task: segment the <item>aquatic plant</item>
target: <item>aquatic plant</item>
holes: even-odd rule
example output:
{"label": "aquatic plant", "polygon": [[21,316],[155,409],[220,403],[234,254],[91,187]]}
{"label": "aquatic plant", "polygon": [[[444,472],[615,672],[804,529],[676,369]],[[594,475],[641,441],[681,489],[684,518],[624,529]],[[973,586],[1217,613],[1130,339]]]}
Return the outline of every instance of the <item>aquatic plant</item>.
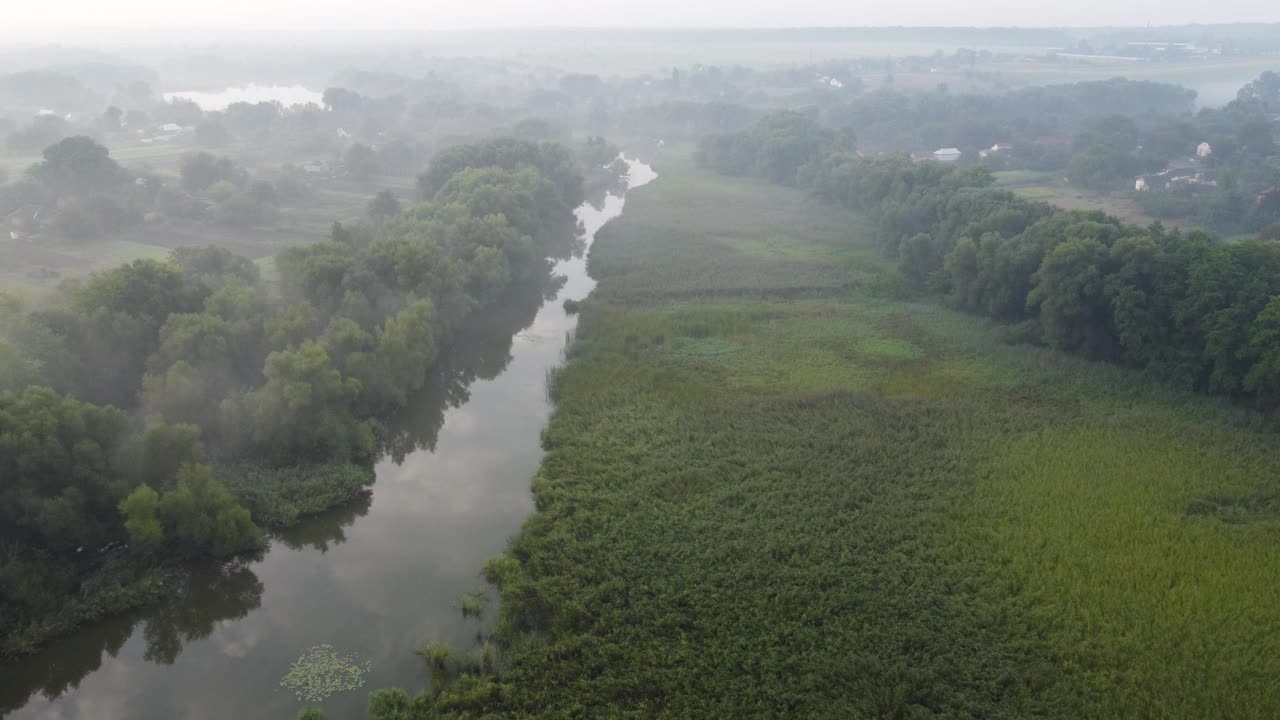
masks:
{"label": "aquatic plant", "polygon": [[348,656],[340,655],[330,644],[321,644],[311,648],[301,655],[281,681],[280,685],[293,691],[299,700],[309,702],[319,702],[336,693],[361,688],[364,684],[366,675],[371,669],[371,661],[360,662],[355,655]]}
{"label": "aquatic plant", "polygon": [[480,588],[462,596],[460,600],[460,608],[464,617],[472,616],[477,617],[481,616],[486,608],[488,599],[486,588]]}
{"label": "aquatic plant", "polygon": [[430,667],[434,669],[444,669],[448,664],[454,653],[453,648],[449,645],[445,643],[437,641],[432,641],[417,651],[427,661]]}

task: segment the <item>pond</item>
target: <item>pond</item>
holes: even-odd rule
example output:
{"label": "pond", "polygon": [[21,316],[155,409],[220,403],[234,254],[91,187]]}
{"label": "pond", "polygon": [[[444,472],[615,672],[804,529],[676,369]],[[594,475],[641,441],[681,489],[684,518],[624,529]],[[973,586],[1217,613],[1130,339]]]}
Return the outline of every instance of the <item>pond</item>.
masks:
{"label": "pond", "polygon": [[[578,319],[563,311],[563,300],[584,298],[594,287],[580,246],[577,254],[554,265],[553,282],[532,288],[462,334],[406,417],[396,419],[394,456],[377,464],[377,479],[368,501],[312,518],[275,539],[261,559],[194,571],[171,603],[89,626],[16,663],[0,667],[0,714],[16,719],[103,720],[293,717],[304,704],[279,684],[298,657],[319,644],[371,666],[363,688],[334,694],[322,705],[332,718],[363,718],[368,690],[395,685],[415,693],[426,687],[428,672],[416,650],[432,640],[473,648],[479,625],[463,618],[458,605],[461,595],[483,587],[479,571],[487,558],[501,551],[533,507],[529,486],[542,456],[540,433],[552,411],[544,388],[548,371],[561,363],[565,344]],[[602,225],[622,212],[625,197],[609,194],[599,206],[585,205],[577,211],[587,245]],[[645,164],[631,160],[631,187],[647,183],[657,175]]]}
{"label": "pond", "polygon": [[299,85],[284,86],[276,85],[259,85],[251,83],[245,86],[225,88],[217,91],[180,91],[163,93],[163,97],[167,102],[179,97],[193,101],[205,111],[220,111],[237,102],[255,103],[277,101],[286,107],[294,105],[311,103],[322,104],[323,94]]}

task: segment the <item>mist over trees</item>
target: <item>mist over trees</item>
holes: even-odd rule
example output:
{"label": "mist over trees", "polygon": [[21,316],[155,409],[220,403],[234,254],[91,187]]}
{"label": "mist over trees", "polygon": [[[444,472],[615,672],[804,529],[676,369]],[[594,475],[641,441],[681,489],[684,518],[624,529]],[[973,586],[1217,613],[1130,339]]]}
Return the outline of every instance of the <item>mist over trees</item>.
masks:
{"label": "mist over trees", "polygon": [[[581,178],[564,147],[496,141],[457,149],[425,175],[439,184],[427,201],[406,209],[389,193],[374,198],[374,224],[334,228],[332,241],[286,249],[278,258],[281,294],[267,292],[255,263],[220,248],[179,248],[168,261],[138,260],[68,286],[58,303],[29,311],[6,298],[0,346],[0,433],[5,523],[0,539],[10,550],[2,563],[5,652],[17,652],[41,637],[40,618],[65,606],[70,587],[109,564],[122,588],[167,557],[230,556],[260,543],[261,525],[279,514],[270,504],[252,503],[256,518],[218,477],[213,465],[252,464],[265,469],[328,465],[324,473],[344,488],[352,481],[344,463],[366,467],[380,450],[385,418],[403,409],[463,322],[477,310],[495,305],[513,285],[547,273],[547,257],[563,251],[542,230],[561,226],[581,196]],[[72,192],[106,190],[119,181],[119,169],[101,147],[82,137],[55,145],[33,175],[49,187]],[[232,164],[201,153],[183,161],[183,183],[194,190],[244,181]],[[356,490],[370,478],[357,472]],[[548,179],[534,162],[556,173]]]}

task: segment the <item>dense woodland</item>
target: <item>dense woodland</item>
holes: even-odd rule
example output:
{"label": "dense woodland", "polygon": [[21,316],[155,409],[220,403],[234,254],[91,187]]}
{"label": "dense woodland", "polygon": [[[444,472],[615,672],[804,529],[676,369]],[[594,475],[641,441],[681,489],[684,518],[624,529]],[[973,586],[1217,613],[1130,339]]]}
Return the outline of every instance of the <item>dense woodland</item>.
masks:
{"label": "dense woodland", "polygon": [[1129,226],[1100,212],[1065,211],[993,188],[991,170],[981,165],[961,167],[931,161],[913,162],[903,155],[863,158],[848,152],[851,138],[828,130],[797,113],[780,113],[739,134],[708,137],[699,148],[701,162],[722,172],[755,175],[777,182],[811,188],[818,196],[862,213],[874,223],[876,240],[883,252],[898,261],[899,275],[886,281],[890,291],[929,291],[942,294],[955,306],[1010,322],[1009,337],[1046,344],[1061,350],[1142,368],[1180,386],[1247,398],[1264,408],[1276,409],[1280,395],[1280,245],[1264,240],[1224,243],[1205,233]]}
{"label": "dense woodland", "polygon": [[[569,152],[558,144],[499,139],[446,153],[420,179],[426,201],[400,211],[393,198],[375,198],[368,222],[351,227],[334,224],[331,241],[288,249],[277,258],[282,283],[278,295],[264,286],[254,263],[217,248],[178,249],[169,262],[141,260],[66,285],[57,303],[31,311],[6,298],[0,347],[0,436],[3,488],[3,647],[6,654],[28,650],[45,637],[80,621],[144,601],[154,589],[148,570],[171,559],[195,556],[226,557],[259,545],[263,526],[287,525],[299,515],[352,499],[372,480],[371,461],[393,441],[384,421],[405,407],[459,327],[473,312],[497,304],[513,286],[547,275],[547,259],[575,252],[572,209],[583,200],[583,181]],[[90,152],[77,158],[114,172],[104,153]],[[234,465],[236,496],[214,468]],[[54,183],[59,176],[48,159],[33,175]],[[90,173],[65,170],[67,177],[88,178]]]}

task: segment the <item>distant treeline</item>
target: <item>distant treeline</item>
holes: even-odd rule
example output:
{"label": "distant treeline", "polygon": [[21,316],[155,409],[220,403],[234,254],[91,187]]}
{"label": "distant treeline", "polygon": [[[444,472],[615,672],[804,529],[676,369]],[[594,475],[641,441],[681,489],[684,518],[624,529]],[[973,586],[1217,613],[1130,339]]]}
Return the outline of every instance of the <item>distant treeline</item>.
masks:
{"label": "distant treeline", "polygon": [[[1121,115],[1138,119],[1148,128],[1169,118],[1190,115],[1197,93],[1175,84],[1118,79],[1023,88],[1006,93],[899,92],[889,89],[874,91],[822,110],[821,118],[826,124],[856,128],[863,149],[880,150],[936,149],[942,147],[985,149],[998,142],[1029,150],[1029,143],[1048,136],[1071,135],[1086,129],[1087,121],[1097,117]],[[1182,149],[1187,155],[1194,150],[1194,141]]]}
{"label": "distant treeline", "polygon": [[916,163],[902,155],[866,159],[848,152],[848,140],[796,113],[778,113],[739,134],[706,137],[699,149],[699,162],[719,172],[747,174],[810,188],[819,196],[858,211],[873,222],[875,240],[886,255],[899,259],[898,276],[884,281],[890,289],[928,290],[945,296],[949,303],[1011,323],[1009,336],[1147,370],[1182,387],[1252,399],[1265,410],[1280,407],[1280,243],[1254,241],[1224,244],[1207,234],[1128,225],[1101,212],[1065,211],[993,188],[991,171],[982,165],[963,168],[931,161]]}
{"label": "distant treeline", "polygon": [[[30,650],[44,638],[82,620],[144,601],[153,590],[147,571],[171,558],[206,555],[225,557],[258,545],[261,525],[283,523],[358,493],[371,481],[371,461],[390,437],[386,419],[406,406],[445,346],[473,311],[496,304],[514,284],[548,274],[547,256],[568,254],[574,239],[572,208],[582,200],[582,181],[565,147],[494,139],[479,146],[453,149],[425,174],[430,200],[401,212],[389,195],[369,223],[349,228],[334,223],[331,241],[288,249],[276,257],[281,291],[270,290],[253,262],[215,247],[177,250],[170,261],[140,260],[66,285],[62,297],[49,308],[27,311],[11,298],[0,303],[0,655]],[[238,478],[224,483],[214,465],[258,479],[259,488]]]}

